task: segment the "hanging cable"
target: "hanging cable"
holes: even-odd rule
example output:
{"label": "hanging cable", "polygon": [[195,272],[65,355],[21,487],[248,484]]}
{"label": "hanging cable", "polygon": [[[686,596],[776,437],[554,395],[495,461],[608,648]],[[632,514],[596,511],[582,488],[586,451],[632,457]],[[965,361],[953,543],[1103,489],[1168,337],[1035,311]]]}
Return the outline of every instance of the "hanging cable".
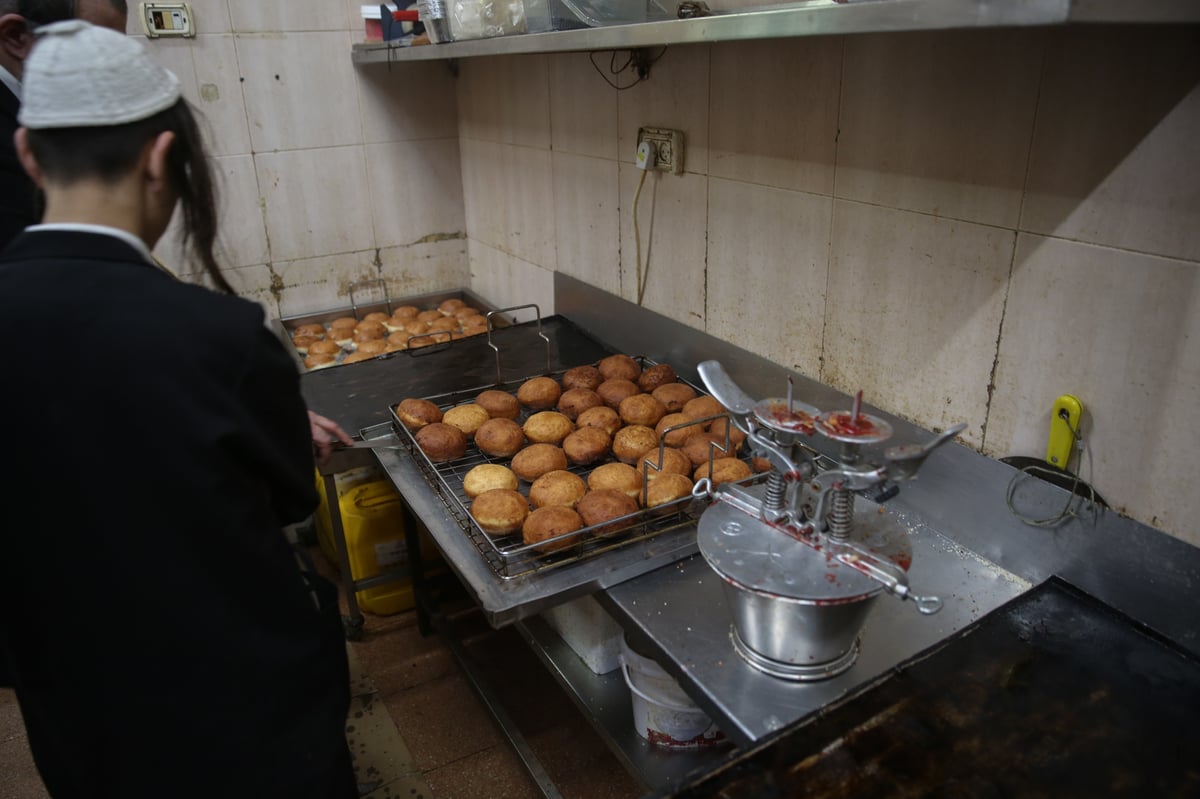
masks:
{"label": "hanging cable", "polygon": [[[1078,474],[1072,474],[1072,480],[1067,500],[1061,511],[1053,516],[1041,519],[1030,518],[1018,511],[1014,503],[1014,497],[1017,486],[1024,477],[1043,475],[1061,477],[1063,472],[1036,465],[1028,465],[1019,469],[1010,480],[1006,492],[1006,504],[1014,516],[1027,525],[1040,528],[1055,528],[1071,518],[1085,519],[1080,512],[1086,508],[1090,511],[1090,519],[1094,525],[1098,509],[1095,492],[1091,485],[1081,480]],[[1086,456],[1089,473],[1092,465],[1091,451],[1084,441],[1080,429],[1072,425],[1066,413],[1059,415],[1068,426],[1076,443],[1076,448]],[[1086,490],[1086,494],[1078,493],[1081,486]],[[1078,507],[1074,507],[1077,497],[1079,501]]]}
{"label": "hanging cable", "polygon": [[646,178],[647,171],[642,169],[639,179],[632,206],[633,218],[633,227],[635,242],[636,272],[636,302],[640,306],[643,300],[645,281],[643,277],[643,267],[641,255],[641,242],[638,215],[638,206],[640,197]]}
{"label": "hanging cable", "polygon": [[[593,51],[589,53],[589,58],[594,68],[609,85],[619,91],[629,89],[641,82],[648,79],[650,67],[665,55],[667,47],[663,46],[656,56],[650,57],[647,49],[643,49],[625,51],[627,56],[624,62],[618,68],[617,61],[619,51],[610,51],[610,62],[607,73],[596,60],[596,56],[604,51]],[[627,71],[632,71],[636,77],[632,82],[622,85],[614,79]]]}

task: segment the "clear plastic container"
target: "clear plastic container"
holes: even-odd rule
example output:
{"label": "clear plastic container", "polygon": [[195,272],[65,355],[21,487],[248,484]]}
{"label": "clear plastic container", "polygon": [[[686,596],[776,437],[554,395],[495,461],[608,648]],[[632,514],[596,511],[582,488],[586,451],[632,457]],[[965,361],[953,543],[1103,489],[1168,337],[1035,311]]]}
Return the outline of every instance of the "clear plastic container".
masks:
{"label": "clear plastic container", "polygon": [[450,35],[456,41],[527,33],[525,4],[524,0],[446,0],[445,5],[449,20]]}
{"label": "clear plastic container", "polygon": [[431,43],[437,44],[452,41],[447,10],[447,3],[442,0],[418,0],[417,4],[419,16],[424,26]]}
{"label": "clear plastic container", "polygon": [[657,0],[525,0],[529,31],[550,30],[561,30],[629,24],[672,19],[672,13]]}

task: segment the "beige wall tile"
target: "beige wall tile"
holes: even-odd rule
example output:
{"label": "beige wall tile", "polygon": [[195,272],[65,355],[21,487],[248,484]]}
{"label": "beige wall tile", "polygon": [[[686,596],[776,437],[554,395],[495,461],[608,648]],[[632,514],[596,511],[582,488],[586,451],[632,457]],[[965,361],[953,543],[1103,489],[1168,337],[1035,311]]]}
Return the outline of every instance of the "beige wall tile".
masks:
{"label": "beige wall tile", "polygon": [[279,303],[273,288],[273,275],[269,267],[263,264],[255,264],[225,271],[226,278],[238,296],[258,303],[263,309],[268,320],[279,318]]}
{"label": "beige wall tile", "polygon": [[618,159],[617,142],[617,93],[597,72],[588,53],[565,53],[550,56],[549,63],[551,129],[554,150],[601,158]]}
{"label": "beige wall tile", "polygon": [[711,51],[711,90],[709,114],[709,174],[734,180],[831,195],[833,186],[842,47],[841,37],[817,37],[804,39],[737,42],[715,45]]}
{"label": "beige wall tile", "polygon": [[387,64],[364,64],[355,67],[363,129],[363,138],[366,143],[458,137],[456,81],[445,63],[437,61],[404,63],[401,67],[389,69]]}
{"label": "beige wall tile", "polygon": [[348,18],[348,22],[352,40],[355,44],[365,41],[365,21],[362,16],[361,10],[364,5],[370,5],[377,8],[379,4],[372,4],[346,0],[342,0],[346,5]]}
{"label": "beige wall tile", "polygon": [[819,371],[832,199],[710,177],[708,209],[707,332],[813,378]]}
{"label": "beige wall tile", "polygon": [[463,202],[458,139],[443,139],[365,145],[369,195],[369,210],[374,222],[374,242],[379,248],[409,244],[428,237],[465,235],[466,227]]}
{"label": "beige wall tile", "polygon": [[367,184],[363,148],[357,146],[260,154],[255,157],[260,189],[265,199],[267,227],[273,261],[294,260],[357,251],[373,241],[371,216],[366,204]]}
{"label": "beige wall tile", "polygon": [[1036,232],[1180,258],[1200,260],[1200,28],[1151,26],[1146,28],[1072,28],[1054,32],[1048,53],[1039,106],[1022,228]]}
{"label": "beige wall tile", "polygon": [[465,238],[429,242],[402,247],[382,248],[379,252],[381,272],[385,279],[388,293],[394,300],[439,291],[465,288],[470,285],[470,267],[467,252],[467,242]]}
{"label": "beige wall tile", "polygon": [[[708,170],[709,92],[709,45],[689,45],[668,48],[661,58],[652,65],[649,79],[618,93],[618,160],[633,163],[636,154],[638,128],[647,126],[682,130],[684,138],[684,171],[706,175]],[[622,86],[631,81],[628,72],[616,78]]]}
{"label": "beige wall tile", "polygon": [[212,163],[219,181],[219,211],[218,260],[220,264],[238,267],[266,263],[270,258],[261,196],[253,157],[246,155],[214,159]]}
{"label": "beige wall tile", "polygon": [[614,161],[555,152],[552,159],[553,167],[555,229],[558,269],[589,284],[615,294],[621,294],[618,164]]}
{"label": "beige wall tile", "polygon": [[[350,9],[343,3],[323,0],[231,0],[229,7],[233,29],[238,32],[344,31],[350,30]],[[361,18],[356,20],[358,29],[362,29]],[[345,55],[347,62],[349,57],[347,48]]]}
{"label": "beige wall tile", "polygon": [[1015,227],[1018,217],[1045,35],[1039,30],[958,31],[846,37],[836,187],[839,197],[987,224]]}
{"label": "beige wall tile", "polygon": [[[706,230],[708,206],[708,178],[693,174],[673,175],[649,172],[638,205],[638,218],[645,283],[643,306],[700,330],[706,327],[705,302],[707,238],[697,232]],[[641,172],[633,165],[622,163],[620,167],[620,202],[622,297],[637,302],[637,254],[633,226],[633,202]]]}
{"label": "beige wall tile", "polygon": [[838,200],[835,207],[821,381],[851,394],[862,388],[866,402],[930,428],[943,429],[961,421],[970,424],[962,438],[978,446],[987,410],[989,384],[1015,238],[1011,232],[937,217]]}
{"label": "beige wall tile", "polygon": [[[543,318],[554,314],[553,272],[547,269],[512,256],[472,238],[468,243],[470,263],[470,289],[493,307],[497,309],[534,304]],[[519,322],[529,321],[537,317],[533,310],[524,310],[511,315]]]}
{"label": "beige wall tile", "polygon": [[1195,410],[1200,390],[1200,264],[1021,234],[996,369],[995,389],[985,451],[998,457],[1014,454],[1044,457],[1053,401],[1064,392],[1077,396],[1085,407],[1083,432],[1093,460],[1081,473],[1112,505],[1153,526],[1200,545],[1195,519],[1200,512],[1200,495],[1195,490],[1195,477],[1200,471],[1200,419]]}
{"label": "beige wall tile", "polygon": [[347,31],[336,32],[294,33],[281,36],[239,35],[235,41],[244,79],[243,87],[253,145],[256,152],[333,146],[362,143],[363,137],[356,82],[349,56],[350,41]]}
{"label": "beige wall tile", "polygon": [[[374,249],[312,258],[304,258],[278,262],[272,267],[280,311],[283,318],[309,314],[321,311],[351,307],[351,287],[380,277]],[[381,297],[381,293],[368,287],[361,290],[355,288],[356,300],[371,301]]]}
{"label": "beige wall tile", "polygon": [[[202,46],[202,41],[214,38],[210,36],[198,36],[193,39],[171,38],[150,40],[146,38],[142,40],[154,60],[174,74],[180,80],[183,97],[195,107],[201,106],[199,85],[193,51]],[[219,136],[213,125],[205,118],[201,118],[199,123],[206,140],[206,146],[211,150],[216,149]],[[245,123],[244,116],[241,125],[244,131]]]}
{"label": "beige wall tile", "polygon": [[210,154],[215,156],[249,154],[251,150],[245,103],[243,97],[234,38],[227,35],[203,35],[196,37],[192,50],[194,65],[194,81],[185,88],[185,96],[199,111],[203,118],[201,124],[210,145]]}
{"label": "beige wall tile", "polygon": [[541,149],[550,148],[550,122],[548,57],[540,55],[522,55],[467,59],[461,62],[458,83],[459,130],[464,137],[508,144],[516,144]]}
{"label": "beige wall tile", "polygon": [[[266,263],[269,259],[262,208],[253,158],[249,156],[230,156],[210,159],[209,164],[217,190],[218,232],[215,253],[218,265],[226,270],[244,266]],[[203,271],[202,267],[193,261],[190,250],[185,251],[181,244],[181,214],[177,208],[170,225],[154,249],[154,254],[173,272],[180,275],[192,275]]]}
{"label": "beige wall tile", "polygon": [[551,156],[549,151],[462,138],[460,142],[466,221],[470,237],[549,270],[556,268],[554,207]]}

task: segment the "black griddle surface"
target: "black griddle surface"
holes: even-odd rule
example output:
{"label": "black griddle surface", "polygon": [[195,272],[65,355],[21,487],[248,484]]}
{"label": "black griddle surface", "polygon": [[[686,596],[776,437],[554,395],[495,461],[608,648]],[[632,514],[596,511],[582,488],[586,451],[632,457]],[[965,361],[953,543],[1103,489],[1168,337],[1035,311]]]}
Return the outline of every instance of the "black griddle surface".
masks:
{"label": "black griddle surface", "polygon": [[[301,390],[309,409],[333,420],[353,435],[372,425],[390,421],[389,407],[408,397],[424,397],[477,387],[484,387],[496,384],[496,354],[488,345],[487,335],[481,335],[411,351],[397,352],[388,357],[308,372],[301,376]],[[537,321],[494,330],[491,341],[501,348],[501,382],[546,373],[547,345],[538,335]],[[556,370],[594,362],[614,352],[563,317],[556,315],[542,319],[540,331],[549,337],[551,369]]]}
{"label": "black griddle surface", "polygon": [[864,691],[799,722],[673,795],[680,797],[763,798],[814,797],[1200,797],[1200,659],[1055,577],[994,611],[944,643],[902,665]]}

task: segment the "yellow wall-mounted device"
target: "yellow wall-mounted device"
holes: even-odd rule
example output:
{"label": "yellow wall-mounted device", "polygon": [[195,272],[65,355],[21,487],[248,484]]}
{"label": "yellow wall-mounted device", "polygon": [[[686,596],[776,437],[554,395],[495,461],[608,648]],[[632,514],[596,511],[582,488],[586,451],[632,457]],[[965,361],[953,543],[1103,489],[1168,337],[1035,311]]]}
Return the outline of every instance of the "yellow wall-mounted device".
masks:
{"label": "yellow wall-mounted device", "polygon": [[1082,405],[1079,399],[1069,394],[1064,394],[1056,399],[1053,406],[1048,441],[1046,459],[1049,464],[1065,470],[1068,466],[1077,439],[1075,434],[1079,432],[1082,413]]}
{"label": "yellow wall-mounted device", "polygon": [[192,37],[196,35],[194,17],[189,3],[141,3],[140,6],[143,28],[148,38],[170,37]]}

